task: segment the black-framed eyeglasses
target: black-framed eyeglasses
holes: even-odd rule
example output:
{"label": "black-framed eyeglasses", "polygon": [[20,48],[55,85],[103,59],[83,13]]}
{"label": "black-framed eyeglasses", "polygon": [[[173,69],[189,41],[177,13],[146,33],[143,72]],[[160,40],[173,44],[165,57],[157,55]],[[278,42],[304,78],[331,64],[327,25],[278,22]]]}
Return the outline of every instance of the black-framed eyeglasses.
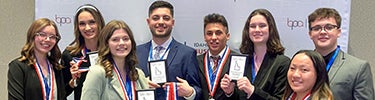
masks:
{"label": "black-framed eyeglasses", "polygon": [[324,25],[323,27],[319,25],[315,26],[310,28],[310,31],[315,32],[321,32],[323,30],[327,32],[331,32],[335,29],[336,29],[340,28],[336,25],[328,24]]}
{"label": "black-framed eyeglasses", "polygon": [[46,33],[42,32],[38,32],[37,34],[36,32],[36,36],[43,37],[41,38],[47,39],[47,38],[51,40],[58,41],[56,40],[60,40],[60,37],[55,35],[49,35]]}

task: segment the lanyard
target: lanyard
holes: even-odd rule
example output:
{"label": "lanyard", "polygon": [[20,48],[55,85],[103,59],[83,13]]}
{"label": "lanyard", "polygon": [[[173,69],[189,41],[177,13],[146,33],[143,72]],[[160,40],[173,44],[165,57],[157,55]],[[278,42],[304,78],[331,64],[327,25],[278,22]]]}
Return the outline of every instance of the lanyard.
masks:
{"label": "lanyard", "polygon": [[334,61],[337,56],[340,49],[340,46],[337,46],[337,47],[334,54],[331,58],[329,62],[326,67],[326,71],[328,72],[332,66],[332,65]]}
{"label": "lanyard", "polygon": [[[128,100],[135,100],[136,97],[135,94],[136,96],[135,91],[135,82],[130,80],[129,76],[127,74],[126,77],[126,83],[124,82],[120,72],[118,69],[117,65],[114,63],[113,63],[115,68],[114,69],[115,72],[118,77],[118,79],[120,82],[120,84],[125,95],[125,99]],[[134,99],[131,98],[135,97],[134,98]]]}
{"label": "lanyard", "polygon": [[53,71],[50,70],[52,70],[50,66],[49,60],[47,58],[46,62],[47,60],[47,66],[49,77],[48,76],[46,80],[44,77],[46,76],[43,73],[43,72],[37,58],[36,57],[36,62],[37,62],[34,66],[38,75],[39,79],[41,85],[44,98],[44,100],[51,100],[53,99],[54,83],[53,85],[54,80],[54,76],[55,78]]}
{"label": "lanyard", "polygon": [[254,83],[254,81],[256,77],[256,74],[257,76],[255,69],[256,71],[255,66],[255,59],[254,61],[255,57],[253,57],[252,60],[252,76],[251,83]]}
{"label": "lanyard", "polygon": [[[152,42],[150,47],[149,54],[149,61],[154,60],[153,57],[153,50],[152,46],[153,48],[152,44]],[[168,46],[166,50],[165,50],[163,54],[159,59],[162,60],[167,52],[168,52],[172,43],[172,41]]]}
{"label": "lanyard", "polygon": [[230,49],[228,49],[228,46],[227,46],[224,51],[222,58],[222,59],[219,60],[217,66],[217,70],[214,74],[212,68],[213,68],[209,62],[210,62],[209,59],[209,55],[207,52],[206,54],[204,58],[205,58],[204,61],[204,69],[205,73],[206,81],[208,84],[209,92],[211,97],[212,96],[213,98],[215,91],[216,93],[217,87],[219,83],[220,76],[222,72],[223,67],[224,69],[225,62],[226,62],[228,58],[230,53]]}

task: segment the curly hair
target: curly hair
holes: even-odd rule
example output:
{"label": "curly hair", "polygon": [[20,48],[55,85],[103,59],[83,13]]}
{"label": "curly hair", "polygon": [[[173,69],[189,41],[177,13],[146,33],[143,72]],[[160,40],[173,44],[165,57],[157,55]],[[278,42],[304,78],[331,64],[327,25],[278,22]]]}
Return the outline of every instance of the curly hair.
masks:
{"label": "curly hair", "polygon": [[78,16],[83,12],[88,12],[94,17],[96,25],[97,25],[97,32],[99,33],[101,31],[105,24],[104,19],[101,14],[99,10],[94,6],[90,4],[86,4],[81,6],[77,9],[77,12],[74,19],[74,34],[75,38],[73,42],[69,44],[69,46],[65,49],[69,50],[71,55],[75,55],[79,54],[81,50],[85,47],[85,43],[84,38],[81,34],[80,29],[79,31],[79,27]]}
{"label": "curly hair", "polygon": [[[41,30],[47,26],[52,26],[54,27],[56,32],[56,36],[61,37],[59,33],[58,29],[54,21],[51,20],[46,18],[42,18],[37,20],[36,20],[32,23],[27,32],[27,38],[26,42],[21,51],[21,56],[18,60],[22,62],[23,61],[27,61],[29,66],[33,66],[34,63],[36,63],[36,58],[34,54],[35,46],[35,42],[34,44],[36,33],[41,32]],[[59,39],[58,40],[57,38],[56,43],[52,49],[51,50],[49,55],[47,55],[47,57],[52,65],[56,68],[55,69],[61,70],[64,67],[58,63],[61,57],[61,52],[58,45]]]}
{"label": "curly hair", "polygon": [[284,52],[285,48],[281,44],[279,35],[274,18],[270,12],[268,10],[264,9],[256,9],[248,17],[243,29],[242,36],[242,41],[240,47],[240,52],[244,54],[248,54],[251,56],[253,55],[254,49],[254,44],[251,40],[249,36],[249,29],[251,18],[256,15],[261,15],[265,17],[267,21],[267,23],[269,27],[269,38],[267,41],[267,52],[271,53],[272,54],[284,54]]}
{"label": "curly hair", "polygon": [[136,64],[138,64],[138,62],[136,54],[136,45],[134,37],[132,32],[128,25],[125,22],[117,20],[112,20],[104,27],[99,36],[99,43],[98,52],[99,58],[98,62],[103,66],[105,70],[106,76],[108,78],[113,76],[113,68],[114,70],[112,54],[110,52],[109,46],[109,42],[108,42],[114,31],[118,29],[123,29],[128,33],[129,39],[130,37],[132,47],[130,52],[125,58],[125,69],[129,75],[131,80],[134,81],[138,79],[138,73],[135,67]]}

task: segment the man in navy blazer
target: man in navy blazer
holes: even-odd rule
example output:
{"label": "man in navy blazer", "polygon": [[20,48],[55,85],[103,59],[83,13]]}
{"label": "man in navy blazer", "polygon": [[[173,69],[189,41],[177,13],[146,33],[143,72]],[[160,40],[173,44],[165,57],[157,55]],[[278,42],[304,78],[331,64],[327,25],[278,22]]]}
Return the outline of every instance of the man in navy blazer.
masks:
{"label": "man in navy blazer", "polygon": [[[148,65],[148,61],[159,60],[166,60],[167,64],[167,82],[177,82],[178,98],[181,100],[186,99],[190,100],[195,99],[199,99],[201,94],[201,90],[200,81],[198,74],[198,66],[196,56],[196,51],[192,48],[182,44],[178,42],[171,37],[171,32],[174,25],[173,10],[173,6],[169,3],[165,1],[156,1],[149,7],[149,16],[147,20],[148,25],[152,34],[152,40],[144,44],[137,46],[137,56],[139,61],[139,65],[145,74],[146,78],[150,76]],[[156,88],[156,100],[163,100],[166,98],[165,86],[161,86],[153,82],[149,82],[150,88]]]}
{"label": "man in navy blazer", "polygon": [[368,62],[355,57],[341,51],[337,43],[337,40],[341,34],[341,17],[335,9],[331,8],[317,8],[314,12],[310,14],[308,18],[309,26],[309,35],[314,43],[315,47],[315,51],[319,52],[323,57],[327,65],[326,68],[328,73],[330,84],[329,84],[335,99],[338,100],[374,100],[374,94],[373,81],[372,77],[371,68]]}

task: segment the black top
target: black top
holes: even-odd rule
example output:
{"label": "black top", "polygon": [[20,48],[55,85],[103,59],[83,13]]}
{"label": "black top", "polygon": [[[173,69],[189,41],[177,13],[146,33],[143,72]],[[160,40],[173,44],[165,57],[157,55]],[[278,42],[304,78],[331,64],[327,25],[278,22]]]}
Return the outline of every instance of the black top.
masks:
{"label": "black top", "polygon": [[[267,52],[262,62],[261,66],[255,79],[253,84],[254,86],[254,91],[250,98],[248,99],[253,100],[279,100],[281,99],[285,89],[285,87],[287,84],[287,73],[289,66],[290,60],[291,59],[284,55],[274,55],[270,54]],[[232,100],[245,100],[247,99],[247,95],[244,91],[238,90],[238,88],[236,85],[234,92],[230,98]],[[248,65],[250,65],[251,66],[245,68],[245,74],[249,81],[252,80],[252,60],[249,60]],[[253,59],[253,56],[249,58]]]}
{"label": "black top", "polygon": [[[43,100],[43,93],[39,78],[34,66],[30,66],[28,65],[28,61],[21,61],[23,62],[18,61],[18,58],[10,62],[8,66],[9,66],[8,75],[8,100]],[[63,81],[62,75],[62,71],[54,68],[53,69],[55,75],[55,79],[57,90],[57,94],[53,95],[56,96],[58,100],[66,100],[64,87],[65,85]]]}
{"label": "black top", "polygon": [[[64,51],[62,55],[61,63],[64,67],[63,70],[64,82],[66,85],[66,97],[69,96],[74,90],[74,100],[80,100],[83,84],[86,78],[87,72],[85,72],[81,73],[81,77],[76,80],[77,82],[77,87],[73,88],[72,89],[69,85],[69,82],[72,78],[70,71],[70,61],[72,61],[73,57],[77,57],[79,58],[83,56],[81,52],[79,54],[75,55],[71,55],[70,52],[71,51],[65,50]],[[84,59],[88,61],[81,63],[82,64],[78,67],[90,67],[90,62],[89,57],[87,54]]]}

